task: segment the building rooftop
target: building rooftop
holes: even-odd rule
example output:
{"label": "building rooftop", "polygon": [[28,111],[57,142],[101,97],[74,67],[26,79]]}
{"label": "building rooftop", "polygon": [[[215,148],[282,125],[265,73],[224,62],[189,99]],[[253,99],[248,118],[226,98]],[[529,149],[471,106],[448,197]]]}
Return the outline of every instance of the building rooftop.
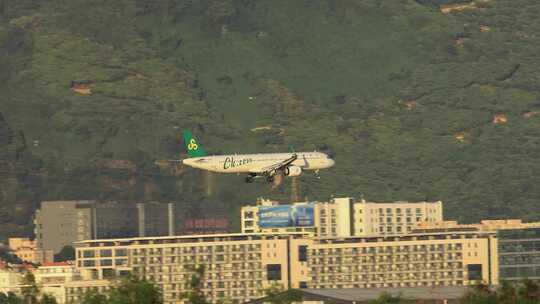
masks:
{"label": "building rooftop", "polygon": [[51,267],[68,266],[72,266],[73,264],[66,262],[46,262],[41,265],[41,267]]}
{"label": "building rooftop", "polygon": [[240,233],[218,234],[194,235],[167,236],[157,237],[139,237],[129,238],[107,239],[87,240],[74,242],[75,245],[82,246],[91,246],[95,244],[112,243],[120,243],[121,245],[142,244],[180,243],[185,242],[204,242],[215,241],[219,242],[225,240],[229,241],[233,240],[257,240],[257,239],[274,237],[278,238],[291,236],[298,237],[309,234],[305,232],[266,232],[264,233]]}
{"label": "building rooftop", "polygon": [[[394,296],[399,296],[404,300],[438,300],[440,301],[456,299],[460,298],[466,291],[468,287],[460,286],[447,286],[445,287],[420,287],[398,288],[356,288],[334,289],[300,289],[303,295],[304,301],[321,301],[324,303],[366,303],[371,300],[377,299],[382,293],[388,293]],[[249,303],[264,303],[269,301],[271,297],[266,297],[248,302]]]}
{"label": "building rooftop", "polygon": [[459,286],[450,286],[446,287],[421,287],[399,288],[376,288],[362,289],[358,288],[350,289],[307,289],[302,291],[305,293],[318,296],[350,301],[365,301],[375,299],[385,292],[386,292],[394,296],[400,296],[404,299],[413,299],[434,300],[455,299],[460,297],[466,292],[466,287]]}

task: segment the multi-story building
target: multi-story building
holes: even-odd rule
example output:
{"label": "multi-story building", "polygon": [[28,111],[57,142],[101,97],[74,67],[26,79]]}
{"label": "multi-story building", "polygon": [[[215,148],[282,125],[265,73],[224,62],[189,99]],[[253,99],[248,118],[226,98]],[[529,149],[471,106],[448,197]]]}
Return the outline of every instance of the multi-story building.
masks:
{"label": "multi-story building", "polygon": [[142,276],[155,282],[162,290],[165,303],[176,303],[182,301],[182,294],[189,289],[188,283],[197,265],[205,265],[204,293],[213,302],[222,301],[227,298],[240,302],[260,297],[264,294],[264,289],[276,283],[291,288],[306,286],[309,275],[309,269],[307,263],[307,247],[311,241],[302,234],[227,234],[223,235],[203,235],[101,240],[79,241],[76,249],[77,265],[85,279],[101,280],[132,273]]}
{"label": "multi-story building", "polygon": [[37,247],[37,240],[32,240],[28,238],[9,238],[9,246],[16,256],[22,260],[27,262],[37,264],[41,264],[53,261],[54,256],[52,250],[45,250]]}
{"label": "multi-story building", "polygon": [[185,218],[182,219],[182,224],[179,235],[209,234],[221,234],[230,233],[230,223],[228,218],[224,216],[220,217],[213,216],[215,217],[201,217],[193,218],[195,217]]}
{"label": "multi-story building", "polygon": [[495,264],[490,261],[490,250],[496,247],[496,239],[492,233],[448,233],[378,237],[357,237],[334,239],[317,239],[309,248],[309,263],[311,279],[307,285],[311,288],[377,288],[431,286],[461,286],[484,282],[488,284],[496,284],[498,280],[498,270]]}
{"label": "multi-story building", "polygon": [[138,231],[139,226],[137,221],[138,217],[137,210],[134,206],[130,205],[127,206],[115,201],[108,201],[94,204],[93,212],[94,224],[94,238],[99,239],[133,237],[139,236]]}
{"label": "multi-story building", "polygon": [[173,203],[147,202],[149,203],[138,203],[136,206],[137,210],[137,214],[138,236],[142,237],[149,236],[158,236],[175,235],[175,207]]}
{"label": "multi-story building", "polygon": [[59,252],[63,247],[77,241],[92,239],[127,237],[175,235],[175,228],[174,203],[164,204],[153,202],[126,206],[115,202],[100,203],[92,201],[50,201],[41,203],[41,208],[36,211],[34,222],[37,242],[38,247],[47,250],[51,250],[55,253]]}
{"label": "multi-story building", "polygon": [[497,252],[500,277],[501,280],[510,281],[520,281],[525,278],[533,280],[540,280],[540,227],[534,228],[512,229],[501,230],[497,232],[498,242]]}
{"label": "multi-story building", "polygon": [[[442,202],[414,202],[374,203],[363,200],[357,201],[352,198],[334,198],[328,202],[294,203],[290,205],[282,205],[274,201],[259,199],[256,206],[244,206],[241,210],[242,233],[279,232],[289,232],[296,231],[311,232],[320,237],[337,237],[383,235],[398,235],[410,233],[419,222],[438,222],[443,220]],[[303,213],[305,220],[298,222],[294,217],[294,211],[297,207],[309,211]]]}
{"label": "multi-story building", "polygon": [[497,250],[496,232],[443,232],[387,236],[373,236],[338,238],[314,238],[307,233],[240,234],[186,236],[81,241],[77,243],[77,266],[86,280],[101,280],[132,273],[153,281],[162,289],[165,303],[181,302],[183,293],[189,288],[188,281],[197,265],[204,265],[206,269],[203,292],[214,303],[227,299],[245,301],[261,297],[265,288],[275,284],[280,284],[287,288],[375,288],[433,286],[463,286],[483,282],[489,284],[498,284],[498,264],[491,254]]}
{"label": "multi-story building", "polygon": [[508,220],[484,220],[477,224],[459,224],[455,221],[448,221],[433,223],[420,223],[413,232],[418,233],[443,232],[461,232],[465,231],[474,232],[488,232],[496,235],[497,246],[493,246],[490,253],[491,263],[498,268],[499,280],[510,281],[519,281],[525,279],[540,280],[540,222],[529,223],[525,223],[518,219],[512,219]]}
{"label": "multi-story building", "polygon": [[41,208],[36,210],[35,219],[35,231],[38,247],[58,253],[64,246],[71,245],[75,241],[90,239],[94,238],[93,227],[92,209],[94,201],[48,201],[41,203]]}
{"label": "multi-story building", "polygon": [[41,284],[62,284],[73,281],[78,281],[82,279],[79,270],[72,263],[64,262],[52,262],[50,263],[46,263],[37,268],[34,272],[36,283]]}

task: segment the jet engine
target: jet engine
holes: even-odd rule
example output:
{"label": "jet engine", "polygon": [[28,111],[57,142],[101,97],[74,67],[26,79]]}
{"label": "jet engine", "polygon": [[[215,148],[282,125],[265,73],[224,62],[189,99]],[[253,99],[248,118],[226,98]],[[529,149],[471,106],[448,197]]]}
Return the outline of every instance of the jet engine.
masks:
{"label": "jet engine", "polygon": [[302,174],[302,168],[297,166],[292,166],[285,168],[284,175],[287,176],[298,176]]}

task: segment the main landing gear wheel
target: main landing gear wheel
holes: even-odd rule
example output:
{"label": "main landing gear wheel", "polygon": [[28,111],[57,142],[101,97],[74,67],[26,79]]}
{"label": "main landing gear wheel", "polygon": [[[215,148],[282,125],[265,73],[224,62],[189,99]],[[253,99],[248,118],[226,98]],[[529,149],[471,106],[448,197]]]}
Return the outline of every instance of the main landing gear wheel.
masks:
{"label": "main landing gear wheel", "polygon": [[272,183],[273,183],[275,178],[273,177],[275,176],[269,176],[266,178],[267,182]]}
{"label": "main landing gear wheel", "polygon": [[248,176],[245,178],[245,182],[248,183],[253,183],[254,181],[254,177],[252,176]]}

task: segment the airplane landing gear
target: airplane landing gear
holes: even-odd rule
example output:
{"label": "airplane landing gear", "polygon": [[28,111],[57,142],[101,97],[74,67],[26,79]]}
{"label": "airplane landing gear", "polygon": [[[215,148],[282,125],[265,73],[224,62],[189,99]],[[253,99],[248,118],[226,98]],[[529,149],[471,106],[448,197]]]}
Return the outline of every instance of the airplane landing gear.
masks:
{"label": "airplane landing gear", "polygon": [[256,174],[250,174],[245,178],[245,182],[248,183],[253,183],[256,176]]}
{"label": "airplane landing gear", "polygon": [[266,182],[273,183],[275,179],[273,175],[269,175],[271,176],[267,176],[266,180],[268,181]]}

